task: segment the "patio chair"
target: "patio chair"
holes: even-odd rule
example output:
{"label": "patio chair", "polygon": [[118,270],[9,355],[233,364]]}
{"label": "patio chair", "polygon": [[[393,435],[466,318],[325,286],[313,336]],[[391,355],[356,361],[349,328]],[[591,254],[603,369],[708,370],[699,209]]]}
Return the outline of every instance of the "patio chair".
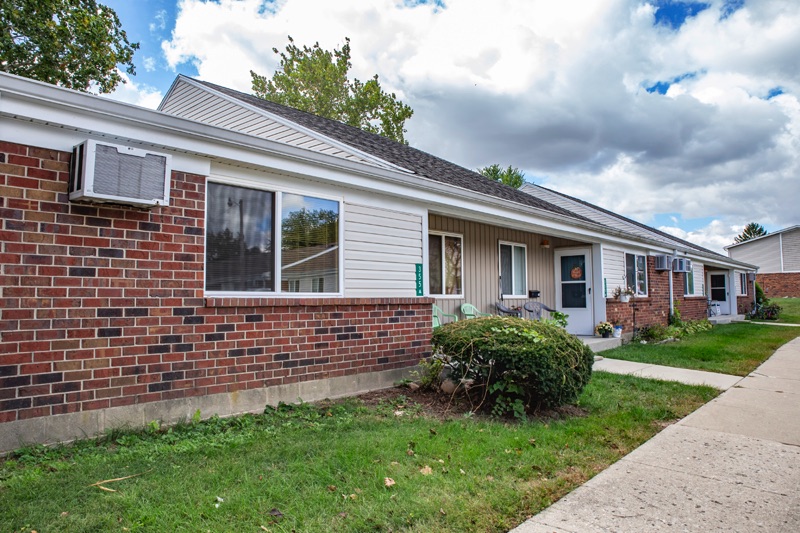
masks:
{"label": "patio chair", "polygon": [[533,320],[540,320],[542,317],[542,312],[545,311],[549,312],[553,312],[554,310],[540,302],[529,302],[523,305],[523,309],[528,312],[529,318]]}
{"label": "patio chair", "polygon": [[512,309],[508,307],[503,304],[498,302],[495,305],[498,312],[501,316],[509,316],[522,317],[522,312],[518,309]]}
{"label": "patio chair", "polygon": [[444,318],[449,318],[453,322],[458,322],[458,315],[452,314],[444,313],[442,309],[435,305],[433,305],[432,320],[433,329],[440,327],[444,322]]}
{"label": "patio chair", "polygon": [[465,303],[461,305],[460,309],[465,318],[468,319],[486,316],[492,316],[491,313],[486,313],[480,312],[473,304]]}

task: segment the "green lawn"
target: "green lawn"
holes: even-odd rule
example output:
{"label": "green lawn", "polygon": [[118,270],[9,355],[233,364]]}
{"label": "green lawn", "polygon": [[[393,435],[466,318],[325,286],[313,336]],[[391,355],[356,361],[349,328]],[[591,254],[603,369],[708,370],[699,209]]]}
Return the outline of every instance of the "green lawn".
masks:
{"label": "green lawn", "polygon": [[778,319],[777,322],[784,323],[800,324],[800,298],[772,298],[768,302],[777,304],[781,306],[782,310]]}
{"label": "green lawn", "polygon": [[604,357],[640,362],[744,376],[773,354],[776,349],[788,341],[800,336],[800,328],[758,324],[753,322],[746,322],[715,326],[710,330],[686,337],[678,342],[662,344],[640,344],[634,342],[602,353]]}
{"label": "green lawn", "polygon": [[462,417],[444,421],[427,417],[402,397],[369,409],[353,399],[321,407],[308,404],[267,414],[189,424],[166,432],[120,433],[98,442],[84,441],[72,447],[26,449],[0,464],[0,532],[170,531],[321,532],[338,531],[508,531],[644,442],[668,423],[687,414],[716,396],[716,390],[597,372],[568,416],[518,424]]}

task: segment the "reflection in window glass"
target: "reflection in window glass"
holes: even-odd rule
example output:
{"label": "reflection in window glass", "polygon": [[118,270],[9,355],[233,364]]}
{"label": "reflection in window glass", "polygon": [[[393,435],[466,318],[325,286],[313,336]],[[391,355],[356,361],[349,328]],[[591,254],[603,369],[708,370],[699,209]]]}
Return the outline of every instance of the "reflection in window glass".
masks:
{"label": "reflection in window glass", "polygon": [[527,296],[527,290],[526,248],[523,246],[500,243],[500,265],[501,287],[503,295],[512,296]]}
{"label": "reflection in window glass", "polygon": [[288,292],[338,292],[339,280],[339,202],[302,195],[284,193],[282,197],[281,230],[281,268],[282,290]]}
{"label": "reflection in window glass", "polygon": [[626,286],[631,289],[638,295],[647,295],[646,256],[630,254],[625,254],[626,266]]}
{"label": "reflection in window glass", "polygon": [[462,294],[462,241],[460,236],[431,234],[428,238],[429,256],[429,293],[433,295],[455,295]]}
{"label": "reflection in window glass", "polygon": [[684,295],[694,295],[694,286],[693,273],[692,271],[684,273]]}
{"label": "reflection in window glass", "polygon": [[206,291],[274,291],[273,221],[274,217],[274,194],[271,192],[209,182],[208,187],[207,207],[206,266]]}

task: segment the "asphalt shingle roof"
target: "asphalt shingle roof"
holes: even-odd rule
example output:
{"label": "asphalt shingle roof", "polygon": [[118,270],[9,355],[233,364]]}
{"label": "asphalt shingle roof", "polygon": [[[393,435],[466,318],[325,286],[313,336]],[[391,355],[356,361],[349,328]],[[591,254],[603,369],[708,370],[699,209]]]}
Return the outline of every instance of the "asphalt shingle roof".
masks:
{"label": "asphalt shingle roof", "polygon": [[274,114],[368,154],[411,171],[415,174],[432,180],[550,212],[557,215],[587,222],[592,221],[575,213],[485,177],[478,173],[417,149],[376,134],[370,133],[343,123],[275,103],[258,97],[204,81],[194,80],[195,82],[206,86],[225,95]]}

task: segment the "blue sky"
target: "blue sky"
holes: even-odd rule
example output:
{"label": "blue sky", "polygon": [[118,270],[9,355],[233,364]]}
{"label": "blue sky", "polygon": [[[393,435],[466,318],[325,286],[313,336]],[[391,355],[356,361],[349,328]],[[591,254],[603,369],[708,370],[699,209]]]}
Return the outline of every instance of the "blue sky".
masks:
{"label": "blue sky", "polygon": [[273,48],[283,49],[290,34],[299,45],[318,43],[328,50],[342,45],[346,36],[351,39],[353,75],[363,80],[377,73],[383,85],[416,111],[407,124],[407,137],[412,145],[472,169],[495,163],[519,167],[535,182],[588,201],[721,252],[746,223],[756,221],[771,231],[799,223],[796,205],[800,205],[800,31],[800,3],[795,0],[568,0],[560,3],[549,0],[325,0],[103,0],[117,12],[131,40],[142,44],[134,59],[138,75],[110,97],[155,108],[178,73],[250,92],[250,69],[269,76],[278,65]]}

